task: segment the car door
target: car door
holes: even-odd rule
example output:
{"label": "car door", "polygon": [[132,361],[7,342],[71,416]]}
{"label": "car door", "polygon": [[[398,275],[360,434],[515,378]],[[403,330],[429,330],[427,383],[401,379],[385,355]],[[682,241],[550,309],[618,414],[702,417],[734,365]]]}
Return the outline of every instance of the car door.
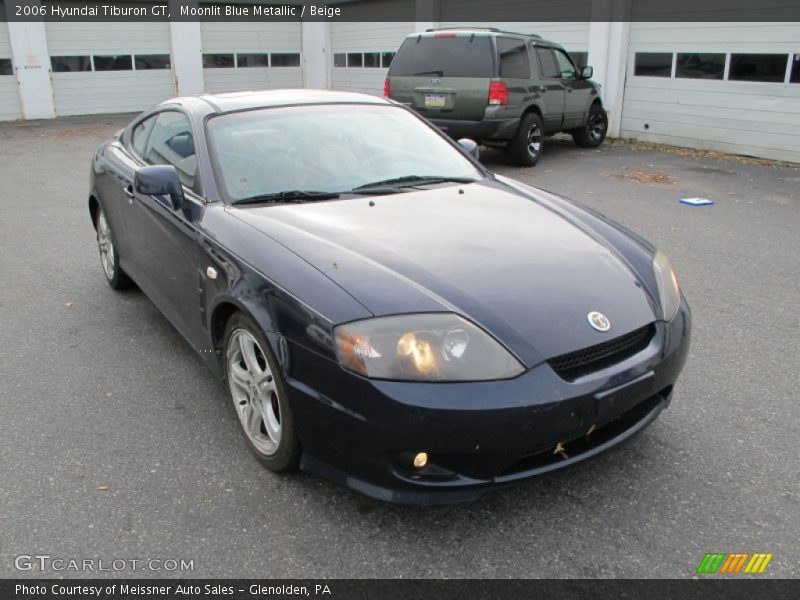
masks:
{"label": "car door", "polygon": [[197,238],[197,225],[204,208],[202,197],[194,191],[198,165],[194,144],[195,137],[188,116],[178,110],[165,110],[157,114],[141,156],[141,167],[148,165],[174,165],[184,188],[185,202],[178,210],[171,207],[169,198],[138,193],[132,185],[127,189],[128,201],[126,205],[125,220],[137,273],[137,282],[162,311],[193,345],[200,347],[203,338],[196,256]]}
{"label": "car door", "polygon": [[591,84],[580,76],[570,57],[562,50],[558,48],[553,48],[554,53],[558,66],[561,79],[565,90],[564,129],[568,129],[578,127],[584,124],[590,102],[592,88]]}
{"label": "car door", "polygon": [[539,77],[538,90],[543,113],[544,128],[548,132],[555,132],[562,128],[565,105],[565,89],[552,48],[543,46],[535,45],[533,49],[539,69]]}

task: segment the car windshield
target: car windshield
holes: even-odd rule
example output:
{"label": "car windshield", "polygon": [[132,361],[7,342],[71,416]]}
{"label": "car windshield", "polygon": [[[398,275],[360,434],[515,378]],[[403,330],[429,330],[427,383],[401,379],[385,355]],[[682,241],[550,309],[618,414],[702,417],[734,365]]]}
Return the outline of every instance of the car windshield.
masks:
{"label": "car windshield", "polygon": [[219,186],[231,202],[263,199],[279,201],[290,198],[296,201],[306,199],[328,199],[338,194],[378,192],[396,188],[448,181],[473,181],[482,178],[482,173],[466,158],[421,120],[403,108],[389,105],[333,104],[272,108],[225,114],[208,120],[208,132]]}

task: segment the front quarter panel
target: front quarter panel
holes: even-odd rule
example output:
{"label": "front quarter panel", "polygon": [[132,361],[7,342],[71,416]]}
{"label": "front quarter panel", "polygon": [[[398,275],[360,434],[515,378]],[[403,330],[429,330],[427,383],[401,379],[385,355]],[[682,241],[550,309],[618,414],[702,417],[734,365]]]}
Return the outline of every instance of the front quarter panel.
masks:
{"label": "front quarter panel", "polygon": [[[216,311],[224,304],[233,305],[250,314],[268,335],[276,356],[283,357],[285,353],[280,347],[280,340],[284,338],[318,354],[334,359],[332,331],[334,324],[370,317],[371,313],[331,280],[290,250],[231,214],[235,209],[216,203],[208,207],[203,219],[198,260],[204,298],[205,316],[209,331],[213,332]],[[207,267],[213,268],[217,273],[216,279],[208,278]],[[217,350],[220,342],[217,338]]]}

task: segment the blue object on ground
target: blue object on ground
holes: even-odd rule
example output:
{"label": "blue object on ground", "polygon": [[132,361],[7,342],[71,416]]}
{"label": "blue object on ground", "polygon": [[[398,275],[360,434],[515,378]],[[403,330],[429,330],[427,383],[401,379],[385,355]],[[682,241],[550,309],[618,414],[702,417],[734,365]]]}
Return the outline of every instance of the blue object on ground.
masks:
{"label": "blue object on ground", "polygon": [[697,197],[692,198],[683,198],[679,200],[679,204],[680,203],[692,206],[698,206],[713,205],[715,202],[707,198]]}

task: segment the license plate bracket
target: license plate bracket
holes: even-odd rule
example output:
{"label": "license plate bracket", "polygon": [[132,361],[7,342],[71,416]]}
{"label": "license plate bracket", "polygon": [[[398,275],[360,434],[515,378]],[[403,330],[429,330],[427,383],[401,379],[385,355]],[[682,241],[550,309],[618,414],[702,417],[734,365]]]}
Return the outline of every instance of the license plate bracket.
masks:
{"label": "license plate bracket", "polygon": [[644,401],[653,394],[655,374],[651,371],[639,377],[620,386],[595,394],[596,407],[599,422],[614,418],[624,413],[640,402]]}

